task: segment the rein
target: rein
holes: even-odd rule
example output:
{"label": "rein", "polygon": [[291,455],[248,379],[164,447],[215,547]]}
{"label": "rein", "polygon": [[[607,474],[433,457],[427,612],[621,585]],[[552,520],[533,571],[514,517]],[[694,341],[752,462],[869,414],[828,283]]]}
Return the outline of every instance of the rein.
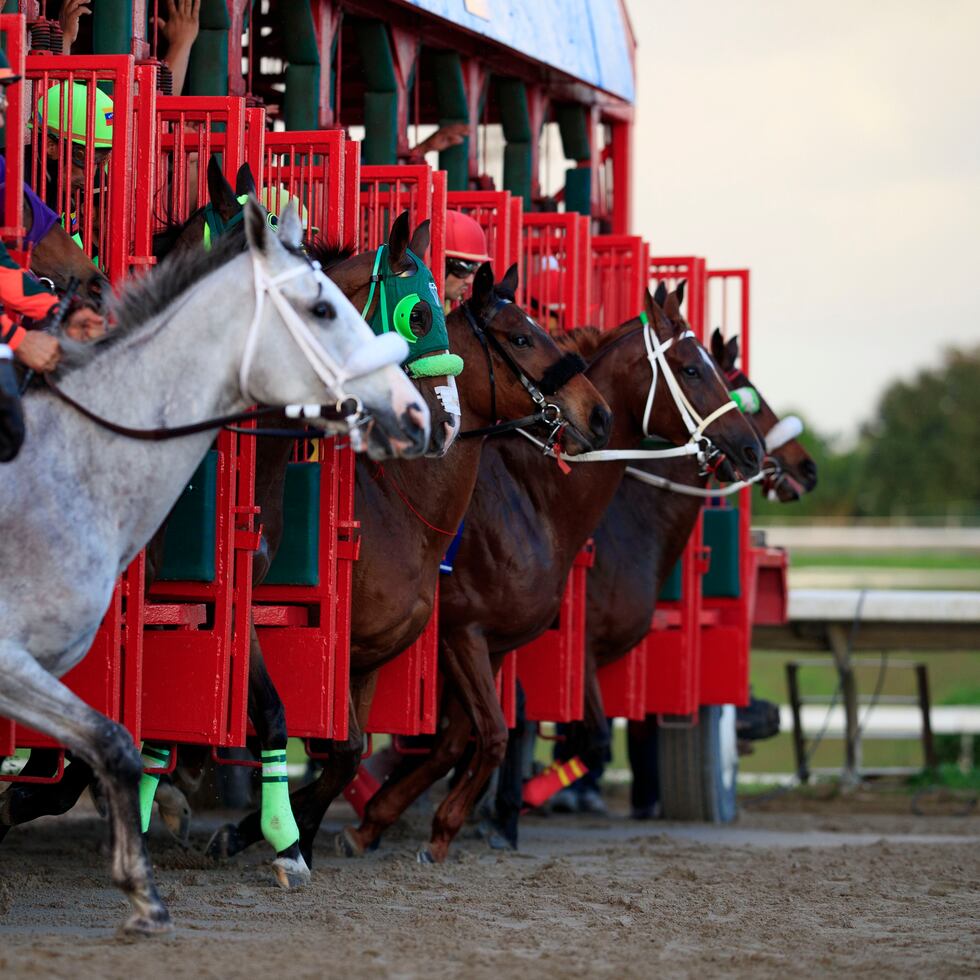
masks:
{"label": "rein", "polygon": [[482,347],[487,364],[490,387],[491,417],[497,419],[495,370],[490,348],[498,355],[524,388],[537,408],[535,412],[521,418],[494,423],[490,425],[460,433],[459,438],[473,438],[500,434],[517,430],[522,432],[526,427],[541,422],[551,427],[547,442],[542,444],[549,450],[555,445],[566,422],[560,406],[547,400],[546,396],[554,395],[573,378],[587,369],[585,363],[578,354],[566,353],[547,369],[540,379],[530,377],[489,330],[491,323],[501,310],[512,304],[508,299],[498,298],[488,319],[481,324],[476,319],[468,301],[461,307],[472,330]]}

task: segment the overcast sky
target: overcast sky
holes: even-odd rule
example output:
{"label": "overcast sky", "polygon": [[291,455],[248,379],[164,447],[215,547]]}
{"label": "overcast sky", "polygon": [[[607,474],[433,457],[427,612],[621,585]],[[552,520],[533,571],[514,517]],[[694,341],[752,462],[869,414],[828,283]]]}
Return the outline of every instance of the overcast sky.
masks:
{"label": "overcast sky", "polygon": [[653,243],[653,253],[704,254],[714,266],[748,265],[753,275],[753,379],[778,410],[799,409],[821,430],[849,434],[870,415],[883,388],[892,380],[938,362],[944,346],[980,344],[980,0],[822,0],[810,3],[755,0],[626,0],[638,42],[638,88],[634,156],[634,229]]}

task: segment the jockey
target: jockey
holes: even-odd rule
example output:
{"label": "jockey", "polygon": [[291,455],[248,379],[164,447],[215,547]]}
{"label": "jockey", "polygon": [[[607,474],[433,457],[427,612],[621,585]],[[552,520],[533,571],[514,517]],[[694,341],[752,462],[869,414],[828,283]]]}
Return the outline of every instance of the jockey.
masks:
{"label": "jockey", "polygon": [[446,214],[444,298],[448,307],[462,300],[472,285],[475,274],[481,264],[489,259],[485,233],[479,223],[471,217],[459,211],[447,210]]}
{"label": "jockey", "polygon": [[[46,126],[46,140],[43,152],[47,159],[44,196],[47,204],[57,212],[66,208],[66,189],[58,187],[58,171],[70,166],[69,184],[73,196],[77,193],[84,199],[86,188],[85,164],[87,143],[92,142],[95,187],[90,191],[98,191],[101,183],[100,178],[112,146],[113,103],[111,97],[97,87],[77,82],[61,82],[51,86],[37,101],[36,119],[29,124],[30,128]],[[66,217],[61,215],[66,228],[78,246],[82,248],[81,225],[82,215],[72,209]],[[94,92],[93,133],[90,140],[87,130],[89,92]],[[97,225],[98,211],[96,207],[92,222]]]}
{"label": "jockey", "polygon": [[[0,241],[0,299],[4,312],[0,316],[0,462],[5,462],[15,457],[24,439],[24,426],[17,381],[13,366],[14,358],[30,369],[41,372],[53,370],[57,366],[60,356],[60,346],[57,338],[43,331],[44,321],[58,301],[57,296],[43,287],[20,269],[10,256],[4,244]],[[74,338],[88,338],[101,332],[103,325],[102,317],[88,308],[79,308],[71,314],[67,325]],[[3,125],[6,106],[6,86],[18,81],[20,77],[13,74],[4,54],[0,51],[0,126]],[[46,207],[38,200],[36,204],[29,198],[34,215],[34,226],[46,220]],[[29,327],[13,323],[7,313],[19,314],[29,320]],[[0,158],[3,168],[5,176],[5,160]]]}

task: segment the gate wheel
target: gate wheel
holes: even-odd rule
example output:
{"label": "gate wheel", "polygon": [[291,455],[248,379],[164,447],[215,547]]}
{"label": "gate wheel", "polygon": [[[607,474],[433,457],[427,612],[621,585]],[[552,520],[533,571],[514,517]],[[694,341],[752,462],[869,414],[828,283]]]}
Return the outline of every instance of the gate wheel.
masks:
{"label": "gate wheel", "polygon": [[737,817],[737,777],[738,761],[735,728],[735,710],[733,706],[705,706],[700,709],[698,724],[689,728],[660,727],[657,732],[661,806],[665,819],[692,822],[730,823]]}

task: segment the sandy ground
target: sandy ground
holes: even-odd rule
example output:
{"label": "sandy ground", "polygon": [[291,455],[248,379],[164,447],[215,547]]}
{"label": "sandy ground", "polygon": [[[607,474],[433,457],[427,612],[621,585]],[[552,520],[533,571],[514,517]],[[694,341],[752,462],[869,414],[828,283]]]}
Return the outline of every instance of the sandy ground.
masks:
{"label": "sandy ground", "polygon": [[[977,976],[980,962],[980,816],[958,816],[956,800],[924,800],[915,815],[906,796],[882,805],[859,798],[848,801],[783,798],[746,810],[736,826],[725,828],[575,817],[528,818],[520,854],[496,855],[475,839],[462,840],[445,866],[418,866],[413,854],[425,831],[420,815],[391,834],[377,853],[353,862],[331,856],[332,834],[346,814],[338,807],[325,822],[312,887],[292,894],[276,889],[267,863],[272,852],[261,850],[219,868],[153,834],[152,847],[159,883],[179,929],[174,939],[147,944],[123,941],[114,932],[126,913],[123,900],[109,885],[100,850],[104,828],[89,808],[11,832],[0,851],[0,976],[9,977],[325,977],[512,977],[769,976],[847,974],[863,976]],[[209,817],[195,828],[198,847],[218,821]]]}

